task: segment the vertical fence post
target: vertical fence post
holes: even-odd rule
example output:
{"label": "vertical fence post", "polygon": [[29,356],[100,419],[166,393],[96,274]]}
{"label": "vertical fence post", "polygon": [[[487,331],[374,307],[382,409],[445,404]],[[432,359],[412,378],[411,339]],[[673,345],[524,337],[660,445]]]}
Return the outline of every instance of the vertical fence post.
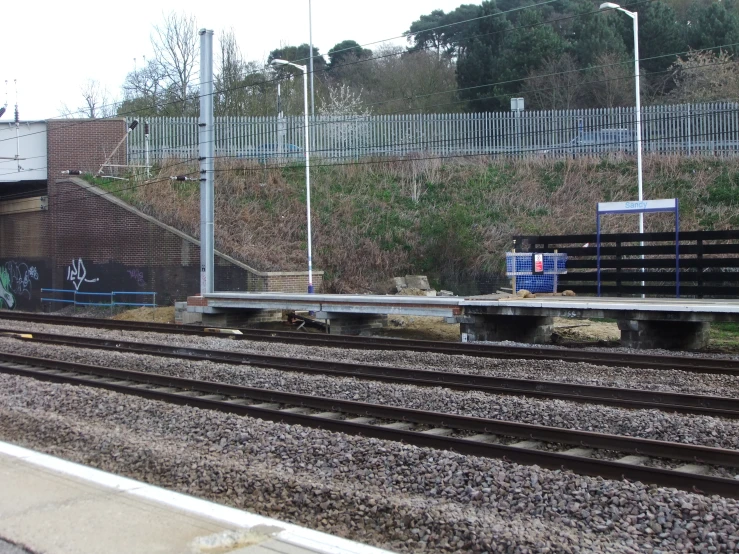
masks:
{"label": "vertical fence post", "polygon": [[[599,108],[583,110],[557,110],[526,112],[516,117],[512,112],[398,115],[381,115],[358,118],[311,118],[311,142],[328,164],[380,153],[402,155],[418,150],[444,156],[484,153],[516,157],[530,156],[542,151],[563,156],[575,154],[607,154],[613,151],[636,148],[634,132],[629,144],[617,144],[627,140],[622,137],[582,144],[570,144],[572,140],[586,133],[596,133],[607,128],[634,128],[634,108]],[[644,152],[664,154],[685,153],[689,155],[739,155],[739,113],[736,102],[645,107],[642,111]],[[275,143],[274,134],[284,126],[284,142],[301,145],[303,125],[288,117],[281,122],[275,117],[236,117],[220,116],[214,121],[212,142],[219,155],[230,156],[239,155],[266,143]],[[150,130],[151,162],[158,163],[166,156],[190,157],[197,152],[198,118],[189,117],[161,118],[149,118]],[[129,140],[129,163],[143,163],[143,127],[131,133]]]}
{"label": "vertical fence post", "polygon": [[620,297],[622,296],[621,288],[622,286],[621,274],[622,270],[621,265],[622,255],[621,251],[622,243],[621,241],[616,241],[616,255],[615,257],[617,262],[616,273],[617,296]]}

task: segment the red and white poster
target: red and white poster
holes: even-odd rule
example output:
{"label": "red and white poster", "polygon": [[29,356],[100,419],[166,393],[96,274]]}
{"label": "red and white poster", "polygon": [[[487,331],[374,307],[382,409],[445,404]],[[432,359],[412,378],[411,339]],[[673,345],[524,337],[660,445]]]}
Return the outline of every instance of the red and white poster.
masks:
{"label": "red and white poster", "polygon": [[544,263],[543,254],[537,252],[534,256],[534,264],[533,273],[538,274],[544,272]]}

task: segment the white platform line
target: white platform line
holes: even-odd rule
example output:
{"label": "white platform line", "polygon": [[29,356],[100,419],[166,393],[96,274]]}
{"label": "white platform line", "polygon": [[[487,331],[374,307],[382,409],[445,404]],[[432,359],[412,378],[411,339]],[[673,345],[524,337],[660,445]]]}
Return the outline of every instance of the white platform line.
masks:
{"label": "white platform line", "polygon": [[156,502],[168,507],[245,529],[249,529],[260,524],[283,529],[274,537],[280,540],[297,546],[330,554],[354,553],[359,554],[391,554],[387,551],[317,531],[265,517],[147,484],[20,447],[0,441],[0,454],[21,460],[32,465],[118,491],[124,494]]}

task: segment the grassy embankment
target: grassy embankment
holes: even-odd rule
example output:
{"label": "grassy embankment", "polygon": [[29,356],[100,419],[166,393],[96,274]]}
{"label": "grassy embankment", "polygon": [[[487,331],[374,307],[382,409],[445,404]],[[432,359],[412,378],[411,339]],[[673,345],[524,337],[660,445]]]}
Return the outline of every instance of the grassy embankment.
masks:
{"label": "grassy embankment", "polygon": [[[633,159],[600,159],[508,161],[470,160],[418,160],[317,167],[313,169],[311,194],[314,237],[314,268],[324,270],[326,289],[338,292],[364,292],[377,289],[388,276],[407,274],[428,274],[435,286],[470,293],[475,276],[501,272],[504,251],[509,248],[512,234],[554,234],[595,232],[595,203],[636,198],[636,167]],[[263,270],[303,270],[306,250],[304,169],[300,164],[274,171],[240,162],[219,166],[216,181],[216,248]],[[739,160],[673,158],[646,158],[644,168],[644,194],[646,198],[680,198],[681,229],[722,229],[739,227]],[[120,194],[129,203],[197,237],[199,222],[199,196],[197,182],[171,182],[166,165],[150,183],[131,188]],[[636,216],[613,216],[604,219],[604,232],[636,231]],[[672,215],[655,214],[644,217],[647,231],[670,230],[674,224]],[[111,190],[128,188],[119,181],[100,185]],[[176,174],[197,170],[178,164]]]}

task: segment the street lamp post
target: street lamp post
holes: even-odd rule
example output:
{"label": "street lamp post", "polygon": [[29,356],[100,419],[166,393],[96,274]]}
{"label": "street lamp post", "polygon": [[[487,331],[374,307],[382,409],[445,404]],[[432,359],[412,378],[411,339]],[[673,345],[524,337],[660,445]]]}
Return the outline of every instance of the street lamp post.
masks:
{"label": "street lamp post", "polygon": [[285,60],[276,59],[271,62],[274,67],[285,66],[292,66],[303,72],[304,90],[304,113],[305,135],[305,166],[306,188],[307,218],[307,249],[308,271],[308,293],[312,294],[314,291],[312,275],[312,244],[311,221],[310,182],[310,148],[308,98],[308,67],[299,65]]}
{"label": "street lamp post", "polygon": [[[635,99],[635,113],[637,153],[638,189],[638,199],[641,203],[643,199],[643,177],[642,154],[641,112],[640,89],[639,45],[638,28],[638,13],[629,11],[623,8],[618,4],[610,2],[605,2],[600,5],[600,10],[605,10],[614,9],[623,12],[633,20],[634,50]],[[639,212],[639,232],[641,235],[644,231],[644,214]],[[641,247],[645,243],[641,240]],[[642,267],[642,272],[644,272],[644,267]],[[643,253],[641,258],[644,259]]]}

